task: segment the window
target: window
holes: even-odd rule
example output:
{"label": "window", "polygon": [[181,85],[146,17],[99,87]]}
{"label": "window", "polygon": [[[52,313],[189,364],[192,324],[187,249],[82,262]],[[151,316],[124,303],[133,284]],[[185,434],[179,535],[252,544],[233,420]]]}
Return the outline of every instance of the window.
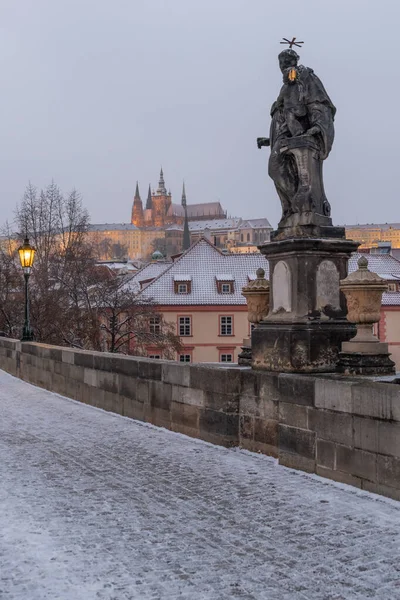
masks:
{"label": "window", "polygon": [[386,291],[391,292],[396,292],[397,290],[397,284],[395,283],[388,283],[388,290]]}
{"label": "window", "polygon": [[233,335],[233,317],[231,316],[221,316],[220,319],[220,335]]}
{"label": "window", "polygon": [[187,317],[179,317],[179,336],[191,336],[191,317],[189,316]]}
{"label": "window", "polygon": [[251,338],[252,331],[253,331],[255,327],[255,323],[249,323],[249,333]]}
{"label": "window", "polygon": [[182,283],[178,284],[178,294],[187,294],[188,292],[188,288],[187,284],[183,284]]}
{"label": "window", "polygon": [[230,354],[224,353],[220,355],[220,362],[226,363],[230,363],[233,362],[233,355],[229,353]]}
{"label": "window", "polygon": [[151,317],[149,323],[149,325],[150,333],[155,334],[160,334],[161,329],[160,318],[161,317]]}
{"label": "window", "polygon": [[161,356],[158,354],[152,354],[148,356],[148,358],[153,359],[161,359]]}
{"label": "window", "polygon": [[250,239],[250,233],[247,233],[247,240],[249,243]]}
{"label": "window", "polygon": [[231,284],[229,283],[225,283],[221,284],[221,293],[224,294],[230,294],[231,292]]}
{"label": "window", "polygon": [[179,357],[179,361],[182,362],[191,362],[191,355],[189,354],[181,354]]}

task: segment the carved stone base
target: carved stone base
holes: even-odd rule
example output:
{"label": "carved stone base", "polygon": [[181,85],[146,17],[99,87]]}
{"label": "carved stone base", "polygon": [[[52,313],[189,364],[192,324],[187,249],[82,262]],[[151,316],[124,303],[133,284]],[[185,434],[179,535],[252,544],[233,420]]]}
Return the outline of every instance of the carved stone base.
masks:
{"label": "carved stone base", "polygon": [[252,367],[255,369],[286,372],[303,372],[307,373],[322,372],[336,372],[337,364],[342,342],[349,339],[355,335],[355,326],[344,320],[315,321],[295,323],[262,322],[252,331]]}
{"label": "carved stone base", "polygon": [[390,375],[396,373],[395,364],[390,358],[390,354],[375,354],[351,353],[341,352],[339,356],[338,372],[348,375]]}

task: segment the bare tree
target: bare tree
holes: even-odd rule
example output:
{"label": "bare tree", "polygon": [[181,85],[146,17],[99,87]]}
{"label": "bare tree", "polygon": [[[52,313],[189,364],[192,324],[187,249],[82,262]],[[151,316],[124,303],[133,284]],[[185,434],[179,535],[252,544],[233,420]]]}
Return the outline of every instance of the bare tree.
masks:
{"label": "bare tree", "polygon": [[126,354],[147,355],[148,348],[156,349],[165,358],[174,359],[176,354],[181,348],[179,337],[175,335],[172,325],[166,321],[158,311],[156,306],[151,299],[146,299],[130,287],[129,282],[132,277],[120,276],[113,276],[99,285],[94,286],[92,291],[97,307],[99,320],[101,324],[103,349],[109,352],[122,352]]}

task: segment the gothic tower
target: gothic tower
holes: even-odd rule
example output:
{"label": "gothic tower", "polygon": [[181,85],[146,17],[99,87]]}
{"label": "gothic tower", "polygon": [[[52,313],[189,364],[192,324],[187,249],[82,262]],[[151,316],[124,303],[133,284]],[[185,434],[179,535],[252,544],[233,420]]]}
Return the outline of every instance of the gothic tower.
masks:
{"label": "gothic tower", "polygon": [[171,204],[171,193],[167,193],[162,169],[161,167],[160,175],[159,184],[155,195],[152,196],[153,220],[154,226],[158,227],[162,227],[165,225],[166,215],[169,208]]}
{"label": "gothic tower", "polygon": [[187,205],[185,187],[185,183],[183,182],[182,198],[181,202],[182,206],[184,209],[184,221],[183,244],[183,251],[187,250],[190,246],[190,235],[188,219],[187,210]]}
{"label": "gothic tower", "polygon": [[131,223],[139,227],[143,227],[144,223],[143,205],[139,192],[138,183],[137,181],[133,204],[132,211]]}

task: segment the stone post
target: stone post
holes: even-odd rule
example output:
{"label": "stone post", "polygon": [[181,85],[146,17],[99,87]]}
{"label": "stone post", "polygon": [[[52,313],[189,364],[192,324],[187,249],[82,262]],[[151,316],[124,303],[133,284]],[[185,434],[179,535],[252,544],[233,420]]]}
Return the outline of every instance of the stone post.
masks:
{"label": "stone post", "polygon": [[[264,269],[260,268],[256,271],[257,279],[250,281],[248,285],[242,288],[242,295],[246,298],[248,309],[248,321],[256,325],[260,322],[267,316],[269,309],[269,282],[265,277],[265,273]],[[239,364],[243,366],[251,366],[251,342],[250,338],[244,338],[243,342],[242,351],[238,357]]]}
{"label": "stone post", "polygon": [[382,293],[387,290],[387,285],[384,280],[375,273],[368,270],[368,261],[366,257],[361,257],[358,261],[358,270],[340,282],[340,288],[346,297],[348,312],[347,318],[351,323],[355,323],[357,327],[357,335],[349,341],[342,343],[338,371],[348,374],[385,375],[395,373],[394,363],[389,357],[388,344],[380,342],[373,332],[373,324],[379,322],[382,297]]}

